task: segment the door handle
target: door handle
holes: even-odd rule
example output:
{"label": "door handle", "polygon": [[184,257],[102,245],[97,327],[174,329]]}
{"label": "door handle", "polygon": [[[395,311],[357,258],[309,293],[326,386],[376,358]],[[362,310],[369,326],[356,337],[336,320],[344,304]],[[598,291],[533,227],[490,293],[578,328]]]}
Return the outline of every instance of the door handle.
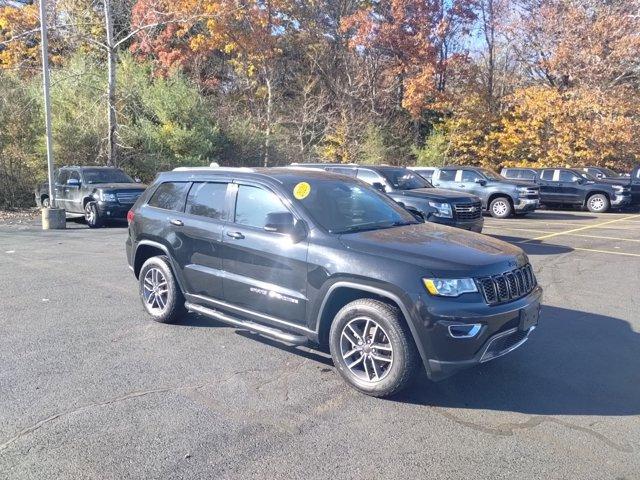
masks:
{"label": "door handle", "polygon": [[241,232],[228,232],[230,231],[226,232],[226,235],[234,239],[242,239],[246,238],[244,236]]}
{"label": "door handle", "polygon": [[172,219],[171,218],[170,223],[175,226],[180,226],[180,227],[184,225],[184,223],[180,220],[176,219]]}
{"label": "door handle", "polygon": [[462,184],[457,185],[461,188],[465,188],[467,187],[463,184]]}

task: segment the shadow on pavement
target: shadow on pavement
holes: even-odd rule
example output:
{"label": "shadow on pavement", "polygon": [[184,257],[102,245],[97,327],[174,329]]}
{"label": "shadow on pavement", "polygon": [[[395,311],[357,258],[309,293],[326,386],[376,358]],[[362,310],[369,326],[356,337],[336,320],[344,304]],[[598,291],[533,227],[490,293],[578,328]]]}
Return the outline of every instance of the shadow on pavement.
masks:
{"label": "shadow on pavement", "polygon": [[538,240],[534,240],[526,238],[496,234],[492,234],[491,236],[498,239],[515,245],[524,250],[528,255],[555,255],[572,252],[573,248],[566,246],[553,244]]}
{"label": "shadow on pavement", "polygon": [[613,317],[554,307],[544,307],[539,326],[525,345],[510,354],[478,367],[464,371],[441,382],[429,382],[424,375],[412,388],[392,400],[417,404],[452,408],[481,409],[548,415],[632,416],[640,414],[640,335],[632,330],[628,322]]}

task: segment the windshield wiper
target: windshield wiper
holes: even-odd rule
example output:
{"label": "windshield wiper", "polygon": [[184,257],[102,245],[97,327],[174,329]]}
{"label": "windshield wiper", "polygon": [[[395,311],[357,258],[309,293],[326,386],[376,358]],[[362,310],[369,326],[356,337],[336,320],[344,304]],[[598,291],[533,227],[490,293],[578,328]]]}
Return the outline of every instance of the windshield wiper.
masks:
{"label": "windshield wiper", "polygon": [[347,227],[345,229],[331,233],[341,234],[352,233],[382,229],[392,228],[394,227],[411,225],[416,224],[419,222],[397,221],[392,223],[382,224],[375,224],[355,225]]}

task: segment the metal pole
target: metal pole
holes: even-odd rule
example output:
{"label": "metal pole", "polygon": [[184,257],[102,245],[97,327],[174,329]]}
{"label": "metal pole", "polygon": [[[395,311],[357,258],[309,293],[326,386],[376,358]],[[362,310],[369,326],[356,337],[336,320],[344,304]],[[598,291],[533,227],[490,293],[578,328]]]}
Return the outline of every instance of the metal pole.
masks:
{"label": "metal pole", "polygon": [[43,79],[43,86],[45,113],[46,131],[46,143],[48,170],[49,190],[50,207],[55,208],[56,204],[55,199],[54,176],[54,168],[51,119],[50,90],[49,61],[48,63],[48,47],[45,0],[40,0],[39,4],[40,16],[42,59]]}

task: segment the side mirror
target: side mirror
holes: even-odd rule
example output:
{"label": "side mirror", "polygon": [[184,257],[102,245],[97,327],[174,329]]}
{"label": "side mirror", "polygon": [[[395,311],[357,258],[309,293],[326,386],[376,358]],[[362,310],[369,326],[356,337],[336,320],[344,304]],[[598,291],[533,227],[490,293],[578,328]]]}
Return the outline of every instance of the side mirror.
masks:
{"label": "side mirror", "polygon": [[576,181],[577,183],[581,185],[585,183],[587,181],[583,178],[578,178]]}
{"label": "side mirror", "polygon": [[403,208],[406,209],[406,205],[402,202],[401,201],[397,201],[398,205],[399,205]]}
{"label": "side mirror", "polygon": [[267,214],[265,223],[264,230],[270,232],[283,233],[288,234],[293,232],[295,226],[294,221],[293,215],[289,212],[273,212]]}
{"label": "side mirror", "polygon": [[384,185],[382,183],[378,182],[375,182],[371,185],[376,189],[384,193],[386,193],[386,189]]}
{"label": "side mirror", "polygon": [[80,187],[80,181],[77,179],[68,179],[66,185],[72,187]]}
{"label": "side mirror", "polygon": [[476,178],[474,182],[482,186],[485,186],[487,182],[486,181],[486,180],[480,178]]}

